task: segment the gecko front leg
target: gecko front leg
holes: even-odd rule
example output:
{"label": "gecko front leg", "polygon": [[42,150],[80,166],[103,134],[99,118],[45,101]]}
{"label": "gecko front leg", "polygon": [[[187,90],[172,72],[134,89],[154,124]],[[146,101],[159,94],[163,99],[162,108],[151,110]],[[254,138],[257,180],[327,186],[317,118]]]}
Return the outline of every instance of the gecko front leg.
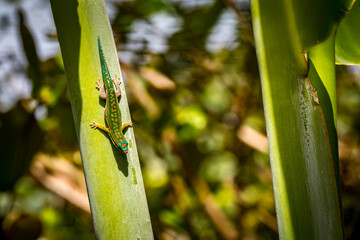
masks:
{"label": "gecko front leg", "polygon": [[94,129],[98,128],[104,131],[109,134],[109,129],[102,125],[95,122],[91,122],[93,123],[90,123],[90,126]]}
{"label": "gecko front leg", "polygon": [[99,91],[99,97],[103,99],[106,99],[106,92],[103,82],[99,79],[96,83],[96,87]]}
{"label": "gecko front leg", "polygon": [[121,128],[121,131],[124,132],[125,128],[130,127],[134,126],[133,125],[133,123],[131,122],[127,122],[123,124]]}
{"label": "gecko front leg", "polygon": [[112,80],[114,85],[115,85],[115,91],[116,97],[119,97],[121,94],[120,86],[121,82],[120,81],[120,77],[119,79],[115,73],[115,80],[116,81]]}

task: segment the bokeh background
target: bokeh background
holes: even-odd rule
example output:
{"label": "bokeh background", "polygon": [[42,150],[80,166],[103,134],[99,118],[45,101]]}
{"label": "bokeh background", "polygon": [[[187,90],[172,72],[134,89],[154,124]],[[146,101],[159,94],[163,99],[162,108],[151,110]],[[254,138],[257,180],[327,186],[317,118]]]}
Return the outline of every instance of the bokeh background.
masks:
{"label": "bokeh background", "polygon": [[[112,0],[106,3],[117,46],[137,142],[155,239],[278,239],[277,226],[259,76],[248,0]],[[89,206],[64,71],[49,1],[41,0],[0,0],[0,227],[0,239],[95,239],[93,231]],[[346,239],[360,239],[360,71],[359,67],[337,66],[338,106],[338,129]]]}

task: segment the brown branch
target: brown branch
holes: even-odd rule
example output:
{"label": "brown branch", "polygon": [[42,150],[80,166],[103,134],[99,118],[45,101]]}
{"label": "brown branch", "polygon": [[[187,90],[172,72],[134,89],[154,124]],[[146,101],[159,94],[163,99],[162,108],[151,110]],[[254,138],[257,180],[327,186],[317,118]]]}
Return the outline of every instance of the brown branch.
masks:
{"label": "brown branch", "polygon": [[79,208],[88,213],[90,213],[90,209],[89,202],[86,189],[85,181],[82,172],[65,160],[60,158],[52,158],[44,154],[38,154],[35,158],[33,163],[30,168],[30,173],[32,177],[40,183],[46,188],[52,192],[63,198],[75,206]]}

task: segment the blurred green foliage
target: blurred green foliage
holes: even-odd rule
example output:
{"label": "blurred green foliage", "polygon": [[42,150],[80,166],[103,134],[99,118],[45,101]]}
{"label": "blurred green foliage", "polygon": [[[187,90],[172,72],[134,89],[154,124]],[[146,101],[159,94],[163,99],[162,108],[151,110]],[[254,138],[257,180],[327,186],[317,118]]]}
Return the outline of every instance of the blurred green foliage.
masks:
{"label": "blurred green foliage", "polygon": [[[265,134],[260,85],[255,52],[252,40],[249,6],[241,1],[169,1],[155,0],[147,1],[136,0],[112,2],[111,6],[114,13],[112,23],[115,38],[117,42],[140,157],[152,223],[156,239],[277,239],[277,228],[268,154],[257,145],[262,143],[257,137]],[[21,231],[16,222],[28,218],[31,226],[41,225],[41,236],[46,239],[94,239],[89,212],[69,196],[55,190],[65,185],[84,195],[81,189],[85,181],[75,172],[82,169],[69,99],[66,90],[66,81],[60,55],[50,59],[38,62],[35,70],[24,70],[31,81],[38,86],[30,99],[19,99],[12,109],[0,115],[1,186],[0,207],[2,226],[1,238],[6,235],[10,239],[24,239],[11,237],[11,231]],[[359,206],[360,138],[360,76],[358,68],[337,67],[339,102],[339,131],[345,223],[347,239],[357,239],[360,235],[360,210]],[[35,50],[30,29],[19,37],[34,59]],[[230,38],[215,34],[232,22],[236,23]],[[244,126],[252,128],[256,134],[240,134]],[[26,15],[32,12],[25,12],[23,24],[19,29],[26,29]],[[221,47],[214,50],[208,46],[213,41]],[[165,31],[160,23],[172,23]],[[29,69],[34,66],[28,57]],[[248,143],[255,138],[255,145]]]}

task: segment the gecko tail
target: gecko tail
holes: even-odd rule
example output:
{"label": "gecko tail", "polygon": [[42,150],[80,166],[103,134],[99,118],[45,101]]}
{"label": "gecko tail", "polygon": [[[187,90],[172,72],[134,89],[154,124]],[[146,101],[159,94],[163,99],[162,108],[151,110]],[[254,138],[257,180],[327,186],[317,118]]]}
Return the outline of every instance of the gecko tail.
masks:
{"label": "gecko tail", "polygon": [[102,48],[101,41],[100,43],[100,38],[98,35],[98,44],[100,60],[102,70],[103,80],[108,89],[109,86],[112,85],[112,81],[109,70],[107,66],[106,62]]}
{"label": "gecko tail", "polygon": [[98,46],[100,59],[103,71],[104,72],[108,72],[108,71],[105,65],[106,65],[106,64],[103,51],[102,48],[101,41],[100,43],[100,38],[98,35]]}
{"label": "gecko tail", "polygon": [[98,47],[100,55],[103,55],[102,48],[100,40],[100,39],[99,35],[97,39],[98,39]]}

